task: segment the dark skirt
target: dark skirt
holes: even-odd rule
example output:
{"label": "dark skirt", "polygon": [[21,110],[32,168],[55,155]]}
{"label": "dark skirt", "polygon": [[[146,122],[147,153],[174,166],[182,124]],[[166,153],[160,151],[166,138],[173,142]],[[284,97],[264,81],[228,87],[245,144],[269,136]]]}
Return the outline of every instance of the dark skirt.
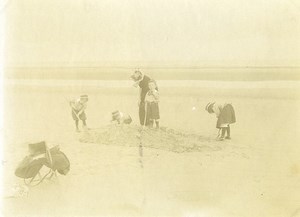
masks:
{"label": "dark skirt", "polygon": [[219,116],[217,121],[216,128],[220,128],[223,126],[221,125],[231,124],[236,122],[235,112],[233,106],[231,104],[227,104],[222,110]]}
{"label": "dark skirt", "polygon": [[147,119],[152,120],[156,120],[160,119],[159,108],[159,107],[157,102],[150,102],[152,103],[147,103]]}
{"label": "dark skirt", "polygon": [[76,114],[80,111],[72,110],[72,114],[73,120],[77,121],[80,119],[81,120],[86,120],[87,119],[86,115],[84,111],[79,115],[79,119],[78,118],[75,114]]}
{"label": "dark skirt", "polygon": [[139,116],[140,124],[143,125],[147,125],[145,118],[145,102],[141,102],[139,106]]}

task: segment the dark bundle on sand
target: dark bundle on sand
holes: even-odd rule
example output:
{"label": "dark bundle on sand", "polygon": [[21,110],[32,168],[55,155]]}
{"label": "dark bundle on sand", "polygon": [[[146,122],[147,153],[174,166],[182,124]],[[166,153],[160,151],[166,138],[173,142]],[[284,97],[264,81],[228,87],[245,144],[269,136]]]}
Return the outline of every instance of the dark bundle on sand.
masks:
{"label": "dark bundle on sand", "polygon": [[212,139],[194,134],[190,134],[179,131],[178,130],[162,128],[158,130],[154,129],[150,129],[146,128],[142,130],[139,126],[129,125],[111,125],[98,129],[90,130],[82,133],[80,138],[80,142],[90,143],[94,143],[106,145],[124,146],[131,147],[138,147],[142,143],[143,147],[148,148],[158,149],[180,153],[187,152],[215,151],[220,149]]}

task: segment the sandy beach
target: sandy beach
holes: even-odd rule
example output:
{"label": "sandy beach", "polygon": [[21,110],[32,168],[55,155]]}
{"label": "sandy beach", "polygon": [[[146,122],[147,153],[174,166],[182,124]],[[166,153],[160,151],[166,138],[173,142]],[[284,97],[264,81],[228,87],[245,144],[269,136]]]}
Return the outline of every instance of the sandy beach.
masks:
{"label": "sandy beach", "polygon": [[[104,81],[90,85],[86,82],[63,85],[51,82],[46,85],[14,83],[10,80],[5,87],[4,112],[5,116],[3,136],[4,141],[2,166],[4,172],[2,206],[2,216],[193,216],[280,217],[284,216],[291,217],[300,216],[300,151],[299,147],[300,111],[300,87],[299,82],[289,83],[279,82],[244,82],[212,84],[164,81],[160,87],[161,100],[160,104],[162,129],[158,131],[146,129],[145,145],[142,157],[139,153],[138,140],[137,90],[127,86],[126,82],[119,87]],[[14,176],[14,169],[27,153],[27,143],[44,140],[50,145],[60,145],[61,149],[70,159],[71,169],[68,175],[55,177],[29,189],[28,197],[11,197],[10,193],[14,184],[21,185],[24,181]],[[207,113],[204,109],[208,101],[231,102],[236,109],[237,123],[232,126],[232,140],[219,142],[215,140],[217,133],[215,116]],[[91,129],[88,136],[84,132],[76,133],[67,100],[81,95],[88,94],[87,123]],[[110,113],[117,109],[130,114],[134,120],[131,126],[116,126],[110,124]],[[105,139],[91,137],[92,133],[96,135],[110,135]],[[192,148],[185,148],[193,143]]]}
{"label": "sandy beach", "polygon": [[[133,0],[74,0],[70,1],[54,0],[1,0],[0,5],[0,151],[1,155],[0,216],[11,217],[65,217],[82,216],[135,217],[300,217],[300,1],[220,0],[153,0],[149,1]],[[45,164],[39,174],[53,174],[51,179],[46,178],[36,186],[28,186],[17,175],[24,171],[19,165],[32,157]],[[70,105],[85,120],[85,114],[80,110],[86,107],[87,128],[76,129]],[[147,107],[148,117],[159,129],[141,127],[139,113],[142,118]],[[218,142],[217,117],[219,113],[218,125],[232,135]],[[69,158],[70,167],[58,168],[64,156],[55,145]],[[128,122],[132,121],[130,125],[113,123],[110,119],[115,110],[113,118]],[[48,146],[41,153],[37,153],[37,144],[44,145],[43,140]],[[144,101],[152,103],[144,108]],[[50,168],[57,171],[57,176]],[[29,149],[29,144],[35,148]]]}

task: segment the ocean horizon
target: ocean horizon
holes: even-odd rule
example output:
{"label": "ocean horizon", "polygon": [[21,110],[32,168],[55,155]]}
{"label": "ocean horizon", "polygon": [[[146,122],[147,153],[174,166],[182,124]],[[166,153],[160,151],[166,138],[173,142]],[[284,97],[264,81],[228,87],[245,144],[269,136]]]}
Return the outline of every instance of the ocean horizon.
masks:
{"label": "ocean horizon", "polygon": [[[200,80],[158,80],[157,82],[159,87],[185,87],[208,88],[226,88],[230,89],[259,88],[269,89],[278,88],[300,88],[300,81],[296,80],[296,81],[279,80],[273,81],[222,81]],[[111,88],[121,88],[132,87],[134,81],[128,80],[81,80],[45,79],[4,79],[3,82],[4,86],[9,87],[15,86],[40,87],[61,87],[84,86],[88,87]]]}
{"label": "ocean horizon", "polygon": [[[164,67],[146,67],[139,70],[156,80],[192,80],[215,81],[282,81],[280,80],[291,81],[300,80],[300,67],[184,67],[180,68]],[[8,67],[4,69],[4,79],[19,79],[28,80],[32,79],[43,80],[130,80],[130,75],[134,72],[135,68],[127,67]]]}

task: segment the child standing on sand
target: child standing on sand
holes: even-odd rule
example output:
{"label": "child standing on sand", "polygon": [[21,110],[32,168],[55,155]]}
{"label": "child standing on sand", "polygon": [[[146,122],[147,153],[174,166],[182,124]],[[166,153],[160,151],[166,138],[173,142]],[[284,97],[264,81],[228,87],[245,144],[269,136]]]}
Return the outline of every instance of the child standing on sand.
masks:
{"label": "child standing on sand", "polygon": [[[211,114],[211,113],[215,113],[217,118],[217,121],[216,128],[220,129],[222,132],[221,137],[217,138],[221,141],[225,139],[231,139],[230,134],[230,124],[235,123],[236,121],[235,113],[234,109],[232,105],[228,103],[222,104],[218,104],[214,102],[215,103],[208,103],[205,109]],[[225,134],[227,131],[227,135],[225,138]]]}
{"label": "child standing on sand", "polygon": [[155,120],[156,128],[159,128],[159,120],[160,118],[158,101],[159,103],[159,92],[158,92],[156,83],[154,80],[150,80],[148,84],[149,88],[149,90],[146,94],[145,100],[146,104],[146,119],[149,120],[149,126],[152,128]]}
{"label": "child standing on sand", "polygon": [[80,132],[78,125],[79,124],[79,120],[82,120],[83,124],[83,128],[86,128],[86,120],[87,118],[85,112],[86,107],[87,109],[88,96],[86,95],[81,95],[79,99],[73,100],[69,102],[72,109],[72,115],[74,122],[75,120],[76,131],[79,132]]}

